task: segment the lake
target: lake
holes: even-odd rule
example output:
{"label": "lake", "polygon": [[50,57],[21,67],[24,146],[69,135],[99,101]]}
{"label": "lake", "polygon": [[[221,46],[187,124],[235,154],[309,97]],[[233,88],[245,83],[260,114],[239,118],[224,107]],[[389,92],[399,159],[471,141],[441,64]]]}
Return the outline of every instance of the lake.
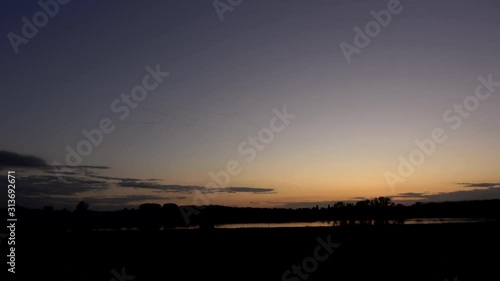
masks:
{"label": "lake", "polygon": [[[328,221],[318,221],[314,222],[298,222],[276,223],[247,223],[229,224],[225,224],[215,225],[215,228],[222,229],[249,228],[275,228],[298,227],[331,227],[340,226],[340,222]],[[410,225],[419,224],[437,224],[460,223],[470,223],[493,222],[498,222],[498,219],[470,218],[415,218],[405,220],[402,224]],[[192,227],[177,228],[180,229],[197,229],[199,226],[190,226]],[[355,221],[355,224],[359,225],[361,223],[359,221]]]}

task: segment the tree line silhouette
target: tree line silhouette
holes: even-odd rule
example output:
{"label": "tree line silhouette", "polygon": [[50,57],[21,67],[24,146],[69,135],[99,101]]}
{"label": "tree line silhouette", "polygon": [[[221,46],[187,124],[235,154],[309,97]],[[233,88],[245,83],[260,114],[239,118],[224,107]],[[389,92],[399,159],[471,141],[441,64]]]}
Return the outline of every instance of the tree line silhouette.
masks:
{"label": "tree line silhouette", "polygon": [[[369,200],[364,200],[353,203],[336,202],[326,207],[319,207],[291,209],[283,208],[266,208],[232,207],[213,205],[203,207],[195,206],[179,206],[173,203],[161,204],[145,203],[136,208],[113,211],[92,211],[86,202],[79,202],[73,211],[65,209],[57,210],[50,206],[39,209],[31,209],[18,207],[19,220],[23,222],[21,227],[31,231],[68,231],[83,232],[97,230],[121,230],[136,229],[150,231],[180,227],[195,226],[202,228],[211,228],[219,224],[250,223],[273,223],[329,221],[335,225],[346,226],[357,224],[366,225],[401,224],[407,219],[418,218],[483,218],[500,219],[500,200],[491,200],[423,203],[418,202],[410,206],[396,204],[386,197],[379,197]],[[185,219],[189,207],[200,211],[189,215],[189,220]],[[6,209],[1,210],[6,214]]]}

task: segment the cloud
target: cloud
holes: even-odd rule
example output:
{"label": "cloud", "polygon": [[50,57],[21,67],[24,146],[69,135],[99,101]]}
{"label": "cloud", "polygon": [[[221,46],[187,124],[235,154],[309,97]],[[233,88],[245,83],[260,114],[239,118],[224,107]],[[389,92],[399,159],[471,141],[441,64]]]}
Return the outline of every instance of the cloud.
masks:
{"label": "cloud", "polygon": [[65,176],[72,175],[78,175],[78,173],[76,172],[62,171],[58,172],[52,171],[46,171],[46,173],[60,175],[67,175]]}
{"label": "cloud", "polygon": [[[107,166],[93,165],[70,166],[66,165],[48,165],[44,159],[35,156],[25,155],[7,151],[0,151],[0,169],[13,167],[25,171],[22,176],[16,178],[18,202],[21,206],[41,208],[49,205],[71,209],[80,201],[84,200],[95,206],[106,209],[132,205],[149,201],[183,200],[189,198],[188,194],[197,191],[205,193],[243,193],[266,194],[274,193],[274,189],[270,188],[244,187],[208,188],[202,186],[190,185],[162,184],[160,179],[143,179],[127,177],[117,177],[101,175],[99,171],[111,169]],[[123,195],[115,197],[104,195],[110,192],[103,192],[115,187],[124,188],[144,189],[144,194]],[[4,205],[7,201],[5,195],[2,193],[0,205]],[[164,193],[176,193],[180,196],[173,196]]]}
{"label": "cloud", "polygon": [[[24,168],[30,170],[42,170],[48,173],[63,175],[73,175],[76,173],[71,170],[79,170],[96,169],[100,170],[111,169],[107,166],[83,165],[79,166],[59,165],[48,165],[46,161],[40,157],[29,155],[24,155],[9,151],[0,151],[0,169],[9,168]],[[63,170],[68,169],[65,171]]]}
{"label": "cloud", "polygon": [[[495,187],[484,188],[482,183],[480,185],[481,189],[466,190],[436,193],[422,193],[412,192],[402,193],[391,196],[384,196],[391,198],[393,202],[408,205],[418,202],[433,202],[456,201],[486,200],[495,199],[500,199],[500,187]],[[301,202],[302,201],[294,202],[266,202],[280,205],[286,208],[309,208],[317,206],[321,207],[326,207],[329,203],[332,207],[336,202],[353,203],[359,201],[374,198],[356,197],[349,200],[329,201]],[[496,186],[496,184],[492,185]]]}
{"label": "cloud", "polygon": [[[500,199],[500,187],[489,187],[483,186],[480,183],[478,187],[482,187],[481,189],[465,190],[454,191],[450,192],[430,193],[403,193],[390,197],[395,201],[399,201],[399,203],[411,204],[417,202],[433,202],[456,201],[483,200],[496,199]],[[471,185],[470,183],[465,185]]]}
{"label": "cloud", "polygon": [[469,190],[449,192],[445,193],[439,193],[430,195],[426,195],[425,201],[432,201],[436,202],[443,201],[454,201],[477,200],[500,199],[500,187],[491,187],[493,188],[481,189]]}
{"label": "cloud", "polygon": [[426,198],[426,193],[421,193],[410,192],[406,193],[401,193],[394,196],[390,196],[393,198]]}
{"label": "cloud", "polygon": [[202,186],[182,185],[167,185],[159,184],[153,180],[146,181],[124,180],[118,183],[118,186],[123,187],[139,188],[161,190],[166,192],[189,193],[196,191],[202,191],[206,193],[222,192],[229,193],[264,193],[266,194],[274,192],[274,189],[268,188],[244,187],[238,187],[216,188],[206,188]]}
{"label": "cloud", "polygon": [[202,190],[206,188],[199,186],[194,186],[172,185],[163,185],[156,182],[148,181],[122,180],[124,181],[119,182],[117,186],[124,187],[128,187],[142,189],[152,189],[161,190],[167,192],[189,193],[198,190]]}
{"label": "cloud", "polygon": [[219,192],[238,193],[264,193],[266,194],[271,193],[275,193],[274,190],[275,189],[268,188],[264,188],[246,187],[229,187],[225,188],[219,189]]}
{"label": "cloud", "polygon": [[109,187],[109,182],[93,180],[76,177],[66,177],[66,182],[59,181],[57,176],[47,175],[32,175],[30,176],[25,176],[16,178],[18,187],[17,192],[18,194],[26,197],[39,196],[65,196],[76,195],[76,194],[91,190],[100,190]]}
{"label": "cloud", "polygon": [[12,152],[6,151],[0,151],[0,168],[15,167],[24,167],[33,168],[48,167],[47,163],[41,158],[35,156],[23,155]]}
{"label": "cloud", "polygon": [[457,184],[461,185],[465,187],[474,188],[487,188],[496,187],[500,187],[500,183],[459,183]]}
{"label": "cloud", "polygon": [[159,181],[159,179],[144,179],[130,178],[114,177],[102,176],[95,172],[90,170],[85,170],[84,172],[85,176],[93,178],[101,179],[106,180],[111,180],[129,182],[139,182],[137,181],[148,182]]}
{"label": "cloud", "polygon": [[83,165],[79,166],[66,166],[66,167],[78,169],[102,169],[100,170],[106,169],[110,169],[110,167],[106,166],[98,166],[86,165]]}
{"label": "cloud", "polygon": [[106,166],[85,165],[78,166],[60,165],[50,165],[51,168],[56,169],[60,169],[57,171],[61,171],[61,169],[77,170],[81,170],[85,171],[90,169],[97,170],[106,170],[111,169],[110,167]]}
{"label": "cloud", "polygon": [[[51,166],[46,164],[46,161],[38,157],[22,155],[12,152],[0,151],[0,167],[22,167],[26,172],[23,176],[16,179],[19,186],[18,193],[19,197],[18,203],[27,207],[41,207],[49,205],[73,209],[76,203],[82,200],[86,201],[101,208],[108,208],[133,204],[139,202],[166,200],[180,200],[188,198],[187,196],[165,196],[164,192],[183,194],[187,194],[197,191],[205,193],[243,193],[266,194],[274,193],[274,189],[270,188],[243,187],[209,188],[193,185],[183,185],[161,184],[159,179],[142,179],[126,177],[116,177],[101,175],[98,170],[106,170],[111,168],[107,166],[100,166],[84,165],[78,166],[56,165]],[[117,197],[104,196],[102,192],[116,187],[125,188],[144,189],[144,194],[125,195]]]}
{"label": "cloud", "polygon": [[365,197],[354,197],[350,199],[353,200],[366,200],[370,198]]}

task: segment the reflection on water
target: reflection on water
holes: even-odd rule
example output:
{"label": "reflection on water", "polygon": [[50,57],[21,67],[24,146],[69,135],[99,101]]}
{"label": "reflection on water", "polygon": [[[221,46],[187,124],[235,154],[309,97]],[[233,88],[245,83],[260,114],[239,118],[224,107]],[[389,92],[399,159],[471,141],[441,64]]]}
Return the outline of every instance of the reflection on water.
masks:
{"label": "reflection on water", "polygon": [[[376,225],[377,223],[375,220],[362,222],[360,221],[327,221],[305,222],[274,223],[268,223],[226,224],[216,225],[215,228],[227,229],[242,228],[273,228],[296,227],[328,227],[346,225],[358,225],[363,224],[372,225]],[[468,223],[491,222],[495,222],[499,220],[495,219],[487,219],[465,218],[422,218],[418,219],[408,219],[404,221],[396,222],[398,221],[387,221],[386,224],[435,224],[458,223]],[[192,226],[191,228],[199,228],[196,226]]]}
{"label": "reflection on water", "polygon": [[406,220],[403,224],[433,224],[454,223],[471,223],[490,222],[497,222],[500,220],[496,219],[492,219],[470,218],[424,218],[422,219],[410,219]]}
{"label": "reflection on water", "polygon": [[260,223],[238,224],[228,224],[216,225],[215,228],[271,228],[294,227],[325,227],[334,226],[334,222],[323,221],[320,221],[316,222],[301,222],[279,223]]}
{"label": "reflection on water", "polygon": [[[374,220],[361,221],[358,220],[354,221],[327,221],[305,222],[272,223],[251,223],[225,224],[215,225],[215,228],[224,229],[251,228],[275,228],[298,227],[335,227],[345,225],[376,225],[381,223]],[[404,221],[397,221],[391,220],[383,222],[383,224],[405,224],[409,225],[420,224],[436,224],[459,223],[470,223],[493,222],[500,222],[499,219],[466,218],[416,218],[414,219],[408,219]],[[174,229],[199,229],[199,225],[194,225],[187,227],[177,227]],[[122,228],[121,231],[130,230],[139,230],[136,228]],[[114,231],[114,229],[96,229],[96,231]],[[164,230],[163,226],[160,230]]]}

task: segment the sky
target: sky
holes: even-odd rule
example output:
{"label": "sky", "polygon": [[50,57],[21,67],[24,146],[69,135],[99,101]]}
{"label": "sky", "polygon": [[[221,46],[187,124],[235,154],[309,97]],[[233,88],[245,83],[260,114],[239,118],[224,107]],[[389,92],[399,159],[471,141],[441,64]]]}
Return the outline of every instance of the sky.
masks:
{"label": "sky", "polygon": [[[453,0],[437,1],[278,1],[73,1],[8,1],[0,3],[1,56],[0,111],[0,172],[16,171],[18,204],[33,207],[52,206],[71,208],[80,200],[87,200],[94,209],[135,207],[142,203],[211,204],[260,207],[297,207],[384,196],[403,202],[484,199],[500,198],[500,130],[498,126],[500,117],[500,2],[493,0],[471,1]],[[1,194],[2,205],[6,205],[6,194]]]}

